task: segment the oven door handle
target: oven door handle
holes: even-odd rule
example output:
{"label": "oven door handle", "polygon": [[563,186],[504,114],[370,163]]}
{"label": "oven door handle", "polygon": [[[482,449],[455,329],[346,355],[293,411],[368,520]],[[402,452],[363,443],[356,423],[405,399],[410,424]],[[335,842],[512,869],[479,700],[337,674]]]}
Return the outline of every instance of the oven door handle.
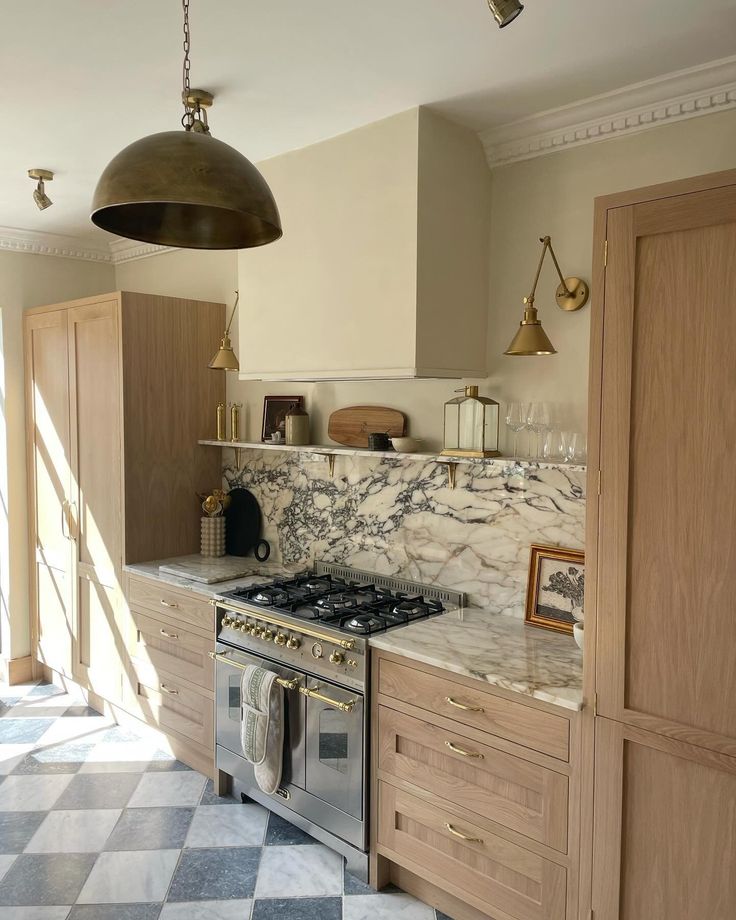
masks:
{"label": "oven door handle", "polygon": [[357,701],[353,699],[345,702],[337,701],[318,692],[317,690],[304,687],[299,687],[299,692],[307,698],[317,700],[327,704],[345,713],[353,713]]}
{"label": "oven door handle", "polygon": [[[246,666],[239,663],[222,654],[211,651],[208,653],[209,657],[215,661],[219,661],[241,670],[245,670]],[[292,691],[298,688],[299,682],[299,678],[290,679],[278,678],[277,676],[276,681],[282,688]],[[302,687],[299,691],[303,692]]]}

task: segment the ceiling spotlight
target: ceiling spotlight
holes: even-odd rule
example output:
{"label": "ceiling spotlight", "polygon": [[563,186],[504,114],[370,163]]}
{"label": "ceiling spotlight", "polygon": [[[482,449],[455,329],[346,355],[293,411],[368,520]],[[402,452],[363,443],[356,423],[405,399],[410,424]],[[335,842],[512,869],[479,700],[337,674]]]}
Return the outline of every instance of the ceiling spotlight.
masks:
{"label": "ceiling spotlight", "polygon": [[46,195],[45,190],[44,182],[53,180],[54,173],[48,170],[35,168],[28,170],[28,176],[37,180],[37,186],[33,193],[33,198],[39,210],[44,210],[53,204],[52,200]]}
{"label": "ceiling spotlight", "polygon": [[524,9],[524,5],[518,0],[488,0],[488,5],[494,17],[500,28],[504,27],[511,23]]}

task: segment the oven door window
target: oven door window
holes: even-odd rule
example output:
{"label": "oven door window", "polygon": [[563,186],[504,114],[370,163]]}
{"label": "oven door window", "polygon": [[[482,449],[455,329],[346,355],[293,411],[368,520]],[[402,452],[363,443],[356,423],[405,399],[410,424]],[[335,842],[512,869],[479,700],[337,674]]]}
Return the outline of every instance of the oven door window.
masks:
{"label": "oven door window", "polygon": [[308,686],[322,695],[341,703],[354,702],[352,712],[344,712],[322,700],[311,698],[307,700],[307,759],[306,768],[307,790],[313,795],[355,818],[362,819],[364,735],[364,708],[363,697],[357,692],[346,691],[333,685],[309,679]]}

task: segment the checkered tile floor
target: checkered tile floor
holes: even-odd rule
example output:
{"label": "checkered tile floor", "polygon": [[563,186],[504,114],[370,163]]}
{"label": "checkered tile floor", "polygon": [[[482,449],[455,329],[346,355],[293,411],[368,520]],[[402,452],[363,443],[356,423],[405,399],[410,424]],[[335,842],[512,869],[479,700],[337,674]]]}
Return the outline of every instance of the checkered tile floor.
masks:
{"label": "checkered tile floor", "polygon": [[322,920],[449,920],[401,891],[377,894],[344,871],[342,858],[260,806],[215,797],[209,780],[157,749],[155,735],[119,727],[58,687],[45,683],[9,687],[0,683],[0,916],[5,920]]}

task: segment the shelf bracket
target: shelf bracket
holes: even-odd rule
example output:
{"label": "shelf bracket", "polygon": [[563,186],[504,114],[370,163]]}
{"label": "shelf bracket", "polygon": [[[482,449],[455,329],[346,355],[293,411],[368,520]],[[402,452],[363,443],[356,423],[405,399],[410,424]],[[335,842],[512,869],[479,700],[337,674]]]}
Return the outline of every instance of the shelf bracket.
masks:
{"label": "shelf bracket", "polygon": [[334,477],[335,459],[335,454],[327,454],[327,458],[328,466],[330,477]]}
{"label": "shelf bracket", "polygon": [[243,449],[239,447],[233,447],[234,453],[235,465],[238,472],[242,472],[242,468],[241,464],[243,452]]}
{"label": "shelf bracket", "polygon": [[448,485],[449,489],[454,490],[456,486],[457,463],[451,462],[447,462]]}

